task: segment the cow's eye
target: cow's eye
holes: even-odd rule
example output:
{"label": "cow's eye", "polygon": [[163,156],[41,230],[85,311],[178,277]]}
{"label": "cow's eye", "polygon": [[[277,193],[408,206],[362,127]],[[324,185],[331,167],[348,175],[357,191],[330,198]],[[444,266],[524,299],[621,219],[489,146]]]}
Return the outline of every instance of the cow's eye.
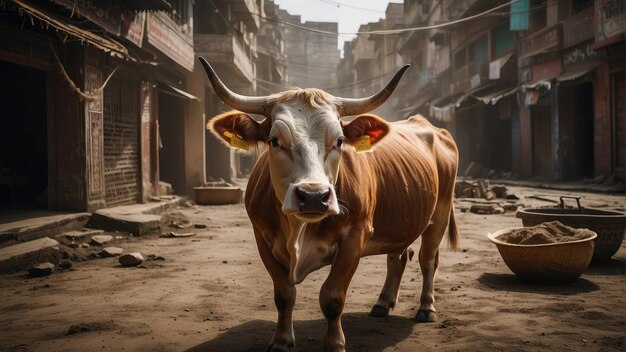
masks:
{"label": "cow's eye", "polygon": [[337,141],[336,146],[340,148],[343,144],[344,142],[344,137],[339,137]]}
{"label": "cow's eye", "polygon": [[279,146],[279,142],[277,137],[272,137],[268,139],[268,141],[272,147],[277,147]]}

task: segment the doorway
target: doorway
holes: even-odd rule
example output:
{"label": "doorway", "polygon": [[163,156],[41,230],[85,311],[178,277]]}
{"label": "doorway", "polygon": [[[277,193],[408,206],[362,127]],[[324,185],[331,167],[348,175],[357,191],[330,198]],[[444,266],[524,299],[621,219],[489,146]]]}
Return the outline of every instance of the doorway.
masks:
{"label": "doorway", "polygon": [[184,163],[184,100],[178,97],[165,93],[159,89],[158,100],[158,132],[159,141],[158,145],[159,151],[159,180],[170,183],[175,194],[185,194]]}
{"label": "doorway", "polygon": [[2,125],[0,129],[0,208],[13,208],[46,209],[48,205],[48,151],[47,90],[46,73],[43,71],[3,61],[0,61],[0,117]]}

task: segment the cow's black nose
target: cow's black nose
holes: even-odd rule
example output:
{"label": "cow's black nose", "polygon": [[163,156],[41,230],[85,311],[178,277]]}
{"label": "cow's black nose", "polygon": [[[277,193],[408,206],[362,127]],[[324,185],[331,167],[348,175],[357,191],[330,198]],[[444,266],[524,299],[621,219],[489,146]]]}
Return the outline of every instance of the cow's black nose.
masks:
{"label": "cow's black nose", "polygon": [[299,204],[300,212],[326,212],[329,207],[328,203],[330,195],[330,189],[315,190],[305,189],[307,188],[296,187],[296,193]]}

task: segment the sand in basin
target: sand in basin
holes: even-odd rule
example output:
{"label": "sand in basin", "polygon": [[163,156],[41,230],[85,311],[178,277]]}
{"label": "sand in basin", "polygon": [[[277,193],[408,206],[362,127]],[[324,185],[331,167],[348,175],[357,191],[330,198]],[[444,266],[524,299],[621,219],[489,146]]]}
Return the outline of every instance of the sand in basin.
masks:
{"label": "sand in basin", "polygon": [[545,222],[532,227],[525,227],[520,229],[512,230],[511,232],[498,236],[497,239],[501,241],[513,244],[533,245],[540,244],[548,244],[552,243],[573,241],[580,240],[593,236],[593,232],[587,229],[578,229],[567,226],[557,221]]}

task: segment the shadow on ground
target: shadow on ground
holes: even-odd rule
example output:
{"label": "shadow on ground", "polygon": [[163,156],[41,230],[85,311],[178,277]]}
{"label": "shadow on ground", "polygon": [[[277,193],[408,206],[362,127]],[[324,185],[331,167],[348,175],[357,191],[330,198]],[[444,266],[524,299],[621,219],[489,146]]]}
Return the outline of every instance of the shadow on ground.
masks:
{"label": "shadow on ground", "polygon": [[513,274],[493,273],[484,273],[476,280],[481,284],[492,290],[500,291],[521,292],[544,294],[556,294],[571,295],[580,293],[584,293],[596,291],[600,289],[598,285],[584,278],[579,278],[575,281],[571,283],[555,285],[526,283]]}
{"label": "shadow on ground", "polygon": [[[406,317],[391,316],[384,318],[372,318],[363,313],[352,313],[343,315],[342,322],[348,350],[368,352],[376,352],[397,344],[407,338],[412,332],[415,321]],[[275,322],[263,320],[254,320],[232,328],[210,341],[204,342],[187,350],[188,352],[213,351],[245,352],[252,351],[264,351],[274,331]],[[319,351],[323,349],[323,337],[326,326],[324,318],[319,320],[299,321],[294,321],[294,328],[296,336],[296,348],[292,351]]]}
{"label": "shadow on ground", "polygon": [[623,275],[626,271],[626,262],[621,259],[612,259],[612,258],[605,261],[597,263],[592,262],[585,272],[585,274],[590,275]]}

